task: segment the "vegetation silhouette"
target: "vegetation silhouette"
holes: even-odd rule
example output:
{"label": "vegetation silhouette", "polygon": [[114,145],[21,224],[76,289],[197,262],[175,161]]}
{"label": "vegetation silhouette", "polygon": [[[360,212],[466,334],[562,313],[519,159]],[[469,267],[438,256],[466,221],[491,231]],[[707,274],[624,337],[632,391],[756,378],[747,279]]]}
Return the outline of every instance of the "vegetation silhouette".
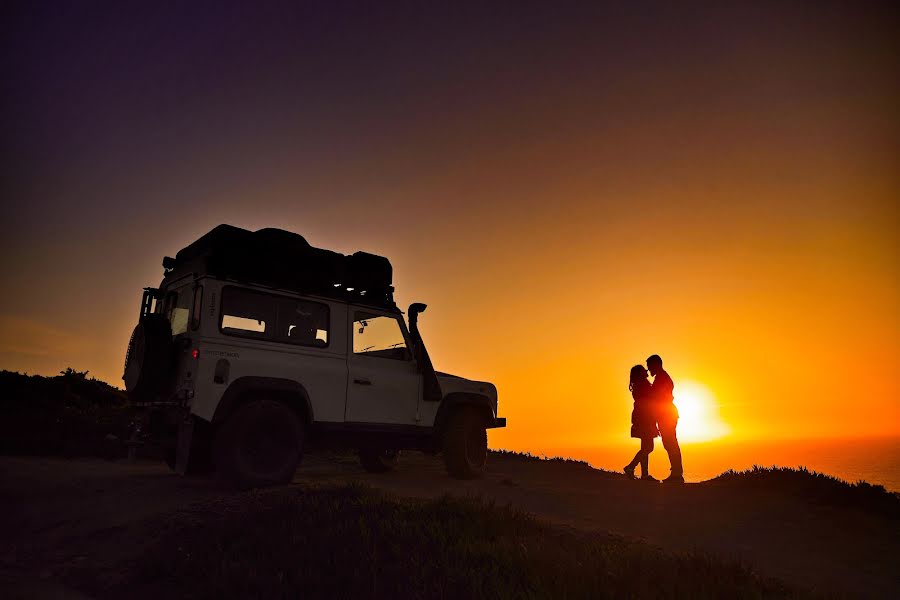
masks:
{"label": "vegetation silhouette", "polygon": [[[146,583],[157,583],[154,595],[175,591],[185,596],[228,598],[261,597],[306,597],[433,598],[437,597],[526,598],[576,597],[591,598],[708,598],[805,597],[804,593],[775,580],[762,578],[745,566],[696,552],[668,553],[643,542],[545,524],[510,507],[478,500],[446,497],[428,501],[390,499],[364,486],[351,485],[297,494],[296,490],[271,490],[242,498],[239,511],[225,501],[204,507],[203,515],[191,521],[170,521],[162,538],[149,552],[144,565],[121,585],[123,589],[139,589]],[[116,596],[115,588],[101,595]]]}
{"label": "vegetation silhouette", "polygon": [[125,451],[123,441],[129,434],[135,411],[123,392],[98,379],[87,377],[88,372],[68,368],[55,377],[22,374],[5,370],[0,372],[0,453],[7,454],[117,457]]}
{"label": "vegetation silhouette", "polygon": [[810,470],[802,466],[796,468],[775,466],[767,467],[755,465],[751,468],[741,471],[729,470],[708,481],[706,485],[730,485],[745,488],[759,488],[776,489],[782,492],[804,498],[808,503],[854,509],[876,514],[900,522],[900,493],[888,491],[884,486],[860,480],[854,483],[848,482],[834,476]]}
{"label": "vegetation silhouette", "polygon": [[587,461],[568,457],[538,455],[525,451],[514,451],[501,449],[491,450],[492,454],[525,461],[534,462],[559,463],[607,473],[611,475],[618,475],[618,474],[591,466]]}

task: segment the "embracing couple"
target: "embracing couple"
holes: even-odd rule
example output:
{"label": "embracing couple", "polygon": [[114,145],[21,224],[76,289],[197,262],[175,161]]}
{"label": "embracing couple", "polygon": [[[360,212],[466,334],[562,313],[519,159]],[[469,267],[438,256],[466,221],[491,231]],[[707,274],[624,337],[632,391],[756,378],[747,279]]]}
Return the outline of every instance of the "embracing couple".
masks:
{"label": "embracing couple", "polygon": [[[641,439],[641,447],[632,460],[624,469],[626,476],[635,480],[635,469],[640,463],[642,470],[641,480],[658,481],[649,474],[649,454],[654,450],[654,438],[660,435],[664,447],[668,454],[671,467],[671,474],[663,483],[684,483],[680,448],[677,440],[676,428],[679,415],[674,403],[673,389],[674,384],[670,376],[662,367],[662,359],[654,354],[647,359],[646,368],[642,365],[637,365],[631,368],[629,389],[634,399],[634,408],[632,414],[631,437]],[[654,378],[654,382],[650,382],[647,375],[648,371]]]}

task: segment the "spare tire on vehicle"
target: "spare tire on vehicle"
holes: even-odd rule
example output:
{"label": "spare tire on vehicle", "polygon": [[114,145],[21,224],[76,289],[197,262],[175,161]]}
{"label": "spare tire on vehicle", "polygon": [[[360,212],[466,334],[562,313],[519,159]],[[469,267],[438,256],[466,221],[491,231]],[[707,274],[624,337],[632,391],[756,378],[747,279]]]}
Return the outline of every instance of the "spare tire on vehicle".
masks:
{"label": "spare tire on vehicle", "polygon": [[173,347],[171,328],[167,318],[160,314],[150,314],[142,317],[133,331],[126,354],[123,377],[125,387],[131,398],[140,401],[150,400],[166,392],[172,385]]}

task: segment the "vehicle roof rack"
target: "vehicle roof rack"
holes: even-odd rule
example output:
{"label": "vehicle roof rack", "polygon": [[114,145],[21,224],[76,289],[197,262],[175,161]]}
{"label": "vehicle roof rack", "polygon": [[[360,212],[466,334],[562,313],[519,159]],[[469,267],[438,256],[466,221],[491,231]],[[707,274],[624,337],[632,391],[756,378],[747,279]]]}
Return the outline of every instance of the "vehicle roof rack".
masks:
{"label": "vehicle roof rack", "polygon": [[193,271],[204,273],[217,277],[385,308],[397,309],[393,298],[392,267],[388,258],[360,251],[349,255],[311,246],[301,235],[280,229],[268,228],[252,231],[225,224],[218,226],[178,252],[174,259],[167,257],[163,260],[165,276],[169,277]]}

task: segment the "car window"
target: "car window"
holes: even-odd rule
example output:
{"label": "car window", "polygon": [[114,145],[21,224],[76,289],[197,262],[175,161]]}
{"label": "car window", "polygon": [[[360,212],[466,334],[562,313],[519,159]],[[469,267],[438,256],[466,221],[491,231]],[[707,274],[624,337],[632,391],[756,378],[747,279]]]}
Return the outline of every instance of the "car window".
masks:
{"label": "car window", "polygon": [[228,334],[306,346],[323,347],[328,346],[329,336],[329,309],[327,305],[317,302],[253,291],[229,286],[223,290],[221,322],[221,332]]}
{"label": "car window", "polygon": [[398,318],[357,311],[354,313],[353,332],[353,352],[360,355],[401,360],[409,360],[410,355]]}
{"label": "car window", "polygon": [[184,287],[169,294],[166,315],[170,323],[172,334],[174,336],[187,332],[194,293],[192,288]]}
{"label": "car window", "polygon": [[266,322],[259,319],[243,317],[231,315],[223,315],[222,328],[228,332],[247,332],[257,334],[264,334],[266,330]]}
{"label": "car window", "polygon": [[328,345],[329,315],[329,310],[327,305],[321,303],[284,298],[279,304],[278,319],[279,335],[284,336],[289,343],[303,345],[323,347]]}

